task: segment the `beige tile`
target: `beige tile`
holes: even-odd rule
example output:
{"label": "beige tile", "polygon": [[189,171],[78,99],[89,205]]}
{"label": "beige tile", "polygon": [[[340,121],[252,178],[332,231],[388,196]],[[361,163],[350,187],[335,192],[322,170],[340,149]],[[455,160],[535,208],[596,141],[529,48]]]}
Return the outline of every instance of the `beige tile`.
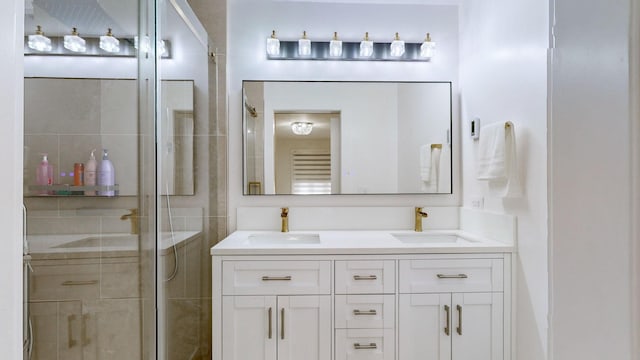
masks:
{"label": "beige tile", "polygon": [[113,79],[101,79],[100,84],[102,98],[100,134],[137,134],[138,113],[137,104],[138,99],[137,94],[137,80]]}
{"label": "beige tile", "polygon": [[83,313],[87,315],[84,320],[86,328],[86,334],[89,344],[84,349],[84,359],[137,360],[141,358],[141,326],[140,317],[141,305],[140,300],[132,299],[111,299],[107,300],[100,300],[88,301],[84,303]]}
{"label": "beige tile", "polygon": [[58,217],[47,218],[44,217],[40,218],[30,218],[27,224],[27,234],[34,235],[59,234],[96,234],[100,232],[99,218],[95,217],[64,217],[66,218]]}
{"label": "beige tile", "polygon": [[139,274],[140,270],[138,261],[132,260],[125,262],[120,259],[116,259],[113,262],[103,259],[100,269],[100,297],[104,299],[111,298],[140,298],[140,278]]}
{"label": "beige tile", "polygon": [[200,302],[196,299],[174,299],[167,302],[167,323],[166,333],[171,335],[167,337],[168,359],[188,359],[190,355],[200,347],[201,311],[202,311]]}

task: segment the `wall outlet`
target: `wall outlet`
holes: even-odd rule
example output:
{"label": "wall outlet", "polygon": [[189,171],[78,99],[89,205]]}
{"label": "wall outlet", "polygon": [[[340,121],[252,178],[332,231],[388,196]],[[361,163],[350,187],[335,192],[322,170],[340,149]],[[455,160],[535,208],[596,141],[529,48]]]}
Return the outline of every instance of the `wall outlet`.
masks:
{"label": "wall outlet", "polygon": [[474,209],[483,209],[484,207],[484,197],[479,196],[477,197],[472,197],[471,200],[471,207]]}

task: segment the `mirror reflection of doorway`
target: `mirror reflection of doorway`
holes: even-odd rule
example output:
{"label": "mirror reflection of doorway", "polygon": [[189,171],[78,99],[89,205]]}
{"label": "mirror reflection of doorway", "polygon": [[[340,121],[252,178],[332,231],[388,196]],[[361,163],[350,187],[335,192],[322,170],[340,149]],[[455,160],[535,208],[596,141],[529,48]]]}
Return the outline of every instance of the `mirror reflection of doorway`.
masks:
{"label": "mirror reflection of doorway", "polygon": [[274,113],[275,129],[274,139],[275,181],[276,194],[324,194],[339,193],[340,185],[340,111],[318,112],[288,112],[282,111]]}

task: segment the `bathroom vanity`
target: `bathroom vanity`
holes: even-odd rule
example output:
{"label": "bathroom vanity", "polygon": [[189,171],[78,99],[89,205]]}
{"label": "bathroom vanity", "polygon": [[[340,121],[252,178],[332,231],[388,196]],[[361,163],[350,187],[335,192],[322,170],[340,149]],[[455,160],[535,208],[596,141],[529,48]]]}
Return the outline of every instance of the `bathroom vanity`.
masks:
{"label": "bathroom vanity", "polygon": [[306,231],[286,233],[258,231],[237,231],[211,249],[213,264],[213,358],[222,360],[265,359],[291,360],[298,359],[337,360],[357,359],[412,360],[436,359],[473,360],[511,360],[512,282],[511,269],[514,246],[457,230],[417,232],[410,231]]}

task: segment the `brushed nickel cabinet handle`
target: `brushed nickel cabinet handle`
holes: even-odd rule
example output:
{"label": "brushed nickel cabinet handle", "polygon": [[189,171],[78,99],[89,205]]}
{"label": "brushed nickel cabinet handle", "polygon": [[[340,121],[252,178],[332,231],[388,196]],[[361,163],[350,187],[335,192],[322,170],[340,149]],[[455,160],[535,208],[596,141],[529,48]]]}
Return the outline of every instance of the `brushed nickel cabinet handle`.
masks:
{"label": "brushed nickel cabinet handle", "polygon": [[437,277],[440,279],[465,279],[469,277],[465,274],[456,274],[452,275],[442,274],[437,274]]}
{"label": "brushed nickel cabinet handle", "polygon": [[444,306],[444,307],[446,318],[446,327],[444,328],[444,332],[448,337],[450,334],[450,307],[447,305]]}
{"label": "brushed nickel cabinet handle", "polygon": [[353,278],[355,280],[376,280],[377,278],[377,276],[375,275],[364,275],[366,276],[360,275],[354,275]]}
{"label": "brushed nickel cabinet handle", "polygon": [[457,304],[456,308],[458,312],[458,326],[456,329],[458,335],[462,335],[462,306],[458,305]]}
{"label": "brushed nickel cabinet handle", "polygon": [[366,344],[354,343],[354,349],[358,350],[367,349],[377,349],[377,344],[375,343]]}
{"label": "brushed nickel cabinet handle", "polygon": [[268,339],[272,339],[272,309],[273,308],[269,307],[268,312]]}
{"label": "brushed nickel cabinet handle", "polygon": [[369,311],[364,311],[356,309],[355,310],[354,308],[353,313],[355,316],[368,315],[377,315],[377,311],[375,309],[367,310]]}
{"label": "brushed nickel cabinet handle", "polygon": [[262,276],[262,281],[288,281],[292,280],[292,278],[291,276],[271,277],[273,276]]}
{"label": "brushed nickel cabinet handle", "polygon": [[90,316],[90,314],[83,314],[82,317],[82,322],[81,335],[82,345],[85,346],[90,344],[91,340],[87,336],[87,323]]}
{"label": "brushed nickel cabinet handle", "polygon": [[76,316],[77,315],[73,314],[67,316],[67,326],[68,334],[68,348],[70,348],[74,347],[77,343],[77,341],[73,339],[73,324],[72,324],[76,317]]}
{"label": "brushed nickel cabinet handle", "polygon": [[283,307],[281,310],[281,339],[285,339],[285,310]]}
{"label": "brushed nickel cabinet handle", "polygon": [[94,285],[98,283],[98,280],[87,280],[85,281],[65,281],[60,285],[65,286],[77,286],[90,285]]}

